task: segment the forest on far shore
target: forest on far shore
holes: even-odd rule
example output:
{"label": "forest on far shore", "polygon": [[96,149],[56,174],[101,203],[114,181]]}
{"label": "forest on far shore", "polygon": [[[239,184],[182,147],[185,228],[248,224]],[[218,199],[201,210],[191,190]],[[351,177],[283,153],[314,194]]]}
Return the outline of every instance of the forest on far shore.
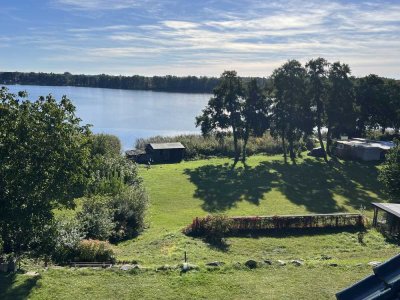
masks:
{"label": "forest on far shore", "polygon": [[87,87],[104,88],[134,90],[146,90],[170,92],[199,93],[211,93],[218,83],[220,79],[213,77],[200,77],[192,76],[180,77],[168,75],[169,76],[157,76],[149,77],[137,75],[129,76],[118,76],[101,74],[99,75],[86,75],[82,74],[76,75],[67,72],[60,74],[51,73],[19,72],[0,72],[0,84],[10,85],[14,84],[29,85],[54,86],[66,86]]}
{"label": "forest on far shore", "polygon": [[[149,77],[138,75],[126,76],[118,75],[120,76],[102,74],[96,75],[72,74],[68,72],[61,73],[25,72],[0,72],[0,84],[7,85],[12,85],[16,84],[25,85],[52,86],[66,86],[85,87],[104,88],[134,90],[142,90],[187,93],[212,93],[215,87],[219,84],[220,78],[214,77],[198,76],[187,76],[181,77],[169,75],[163,76],[155,76]],[[268,77],[240,77],[245,82],[255,79],[261,87],[265,87],[272,82]],[[361,78],[351,77],[355,82]]]}

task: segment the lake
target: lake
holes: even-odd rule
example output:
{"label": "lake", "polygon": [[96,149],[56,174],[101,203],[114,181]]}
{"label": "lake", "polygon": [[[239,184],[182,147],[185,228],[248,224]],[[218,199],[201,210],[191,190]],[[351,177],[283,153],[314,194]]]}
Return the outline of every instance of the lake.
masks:
{"label": "lake", "polygon": [[199,129],[195,127],[195,116],[199,115],[207,103],[211,95],[207,94],[194,94],[123,90],[113,89],[55,86],[41,86],[9,85],[9,91],[13,93],[23,90],[28,92],[30,100],[35,100],[40,96],[44,96],[50,93],[58,100],[65,94],[71,100],[77,108],[76,114],[86,123],[93,125],[92,131],[96,133],[107,133],[117,135],[121,140],[124,150],[133,148],[136,139],[159,135],[166,136],[191,133],[200,133]]}

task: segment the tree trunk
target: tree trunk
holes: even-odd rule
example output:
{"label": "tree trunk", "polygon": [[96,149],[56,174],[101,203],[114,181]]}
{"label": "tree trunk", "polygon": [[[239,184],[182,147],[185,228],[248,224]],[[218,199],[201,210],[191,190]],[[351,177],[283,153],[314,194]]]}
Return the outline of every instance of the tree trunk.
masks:
{"label": "tree trunk", "polygon": [[290,157],[293,163],[295,163],[296,153],[295,155],[294,149],[293,140],[291,137],[289,140],[289,149]]}
{"label": "tree trunk", "polygon": [[234,145],[235,159],[234,157],[235,163],[239,161],[239,157],[240,155],[238,147],[238,141],[237,134],[235,126],[233,126],[233,133]]}
{"label": "tree trunk", "polygon": [[242,162],[245,163],[247,156],[247,154],[246,149],[249,136],[247,133],[246,133],[244,137],[243,143],[242,158]]}
{"label": "tree trunk", "polygon": [[321,130],[321,128],[320,124],[318,124],[317,129],[319,142],[322,150],[323,152],[323,157],[326,163],[327,162],[328,162],[327,156],[324,143],[323,142]]}
{"label": "tree trunk", "polygon": [[282,147],[284,158],[284,162],[287,163],[287,153],[285,140],[284,131],[282,134]]}
{"label": "tree trunk", "polygon": [[326,153],[330,156],[332,155],[331,150],[332,141],[331,136],[331,129],[328,125],[327,138],[327,146]]}
{"label": "tree trunk", "polygon": [[322,124],[321,116],[322,106],[320,99],[316,101],[317,105],[317,130],[320,146],[323,152],[323,157],[326,163],[327,162],[328,162],[327,156],[324,143],[323,142],[321,130]]}

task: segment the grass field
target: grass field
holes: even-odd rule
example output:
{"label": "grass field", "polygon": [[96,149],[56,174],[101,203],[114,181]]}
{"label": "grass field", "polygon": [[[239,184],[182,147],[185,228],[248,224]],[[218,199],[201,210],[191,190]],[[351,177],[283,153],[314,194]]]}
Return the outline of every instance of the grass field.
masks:
{"label": "grass field", "polygon": [[[384,260],[398,253],[398,246],[373,229],[368,230],[362,244],[358,239],[358,231],[345,232],[329,231],[306,234],[276,234],[267,236],[227,238],[228,247],[221,249],[197,239],[184,236],[181,231],[194,217],[219,212],[229,215],[266,215],[341,212],[357,212],[362,204],[367,208],[366,215],[371,217],[370,202],[385,200],[377,179],[377,165],[339,161],[330,166],[316,159],[308,158],[298,161],[297,165],[285,164],[280,156],[251,156],[246,167],[239,164],[233,170],[229,159],[214,159],[153,166],[148,170],[142,167],[140,172],[143,177],[151,199],[151,205],[148,215],[148,229],[138,238],[115,245],[118,260],[136,260],[148,270],[133,273],[116,270],[95,270],[51,269],[45,272],[39,269],[41,276],[32,278],[21,274],[0,277],[0,299],[22,299],[28,297],[35,299],[51,299],[56,295],[60,299],[88,298],[109,299],[117,298],[126,299],[202,299],[275,299],[279,298],[318,299],[333,298],[335,292],[372,272],[368,262]],[[299,267],[289,265],[282,267],[275,264],[248,271],[242,264],[249,259],[260,261],[268,259],[273,261],[299,259],[304,260],[304,265]],[[178,271],[154,272],[155,268],[165,264],[174,265],[181,263],[186,250],[190,262],[199,266],[199,271],[183,274]],[[218,270],[209,270],[204,264],[212,261],[224,261],[226,265]],[[322,257],[332,257],[328,261]]]}

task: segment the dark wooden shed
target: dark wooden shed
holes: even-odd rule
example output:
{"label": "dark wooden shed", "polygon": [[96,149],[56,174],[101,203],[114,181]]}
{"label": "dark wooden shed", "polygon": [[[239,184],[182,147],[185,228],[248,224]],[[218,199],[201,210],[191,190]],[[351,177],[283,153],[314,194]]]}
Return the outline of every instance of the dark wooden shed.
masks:
{"label": "dark wooden shed", "polygon": [[175,142],[173,143],[151,143],[146,146],[146,153],[150,155],[153,162],[158,163],[179,162],[183,159],[185,147],[179,142]]}
{"label": "dark wooden shed", "polygon": [[134,161],[138,163],[146,163],[150,160],[150,156],[143,150],[140,150],[137,149],[133,150],[129,150],[125,152],[126,158],[127,158]]}
{"label": "dark wooden shed", "polygon": [[392,234],[396,234],[400,233],[400,204],[396,203],[371,203],[374,208],[373,226],[382,228],[388,232]]}

